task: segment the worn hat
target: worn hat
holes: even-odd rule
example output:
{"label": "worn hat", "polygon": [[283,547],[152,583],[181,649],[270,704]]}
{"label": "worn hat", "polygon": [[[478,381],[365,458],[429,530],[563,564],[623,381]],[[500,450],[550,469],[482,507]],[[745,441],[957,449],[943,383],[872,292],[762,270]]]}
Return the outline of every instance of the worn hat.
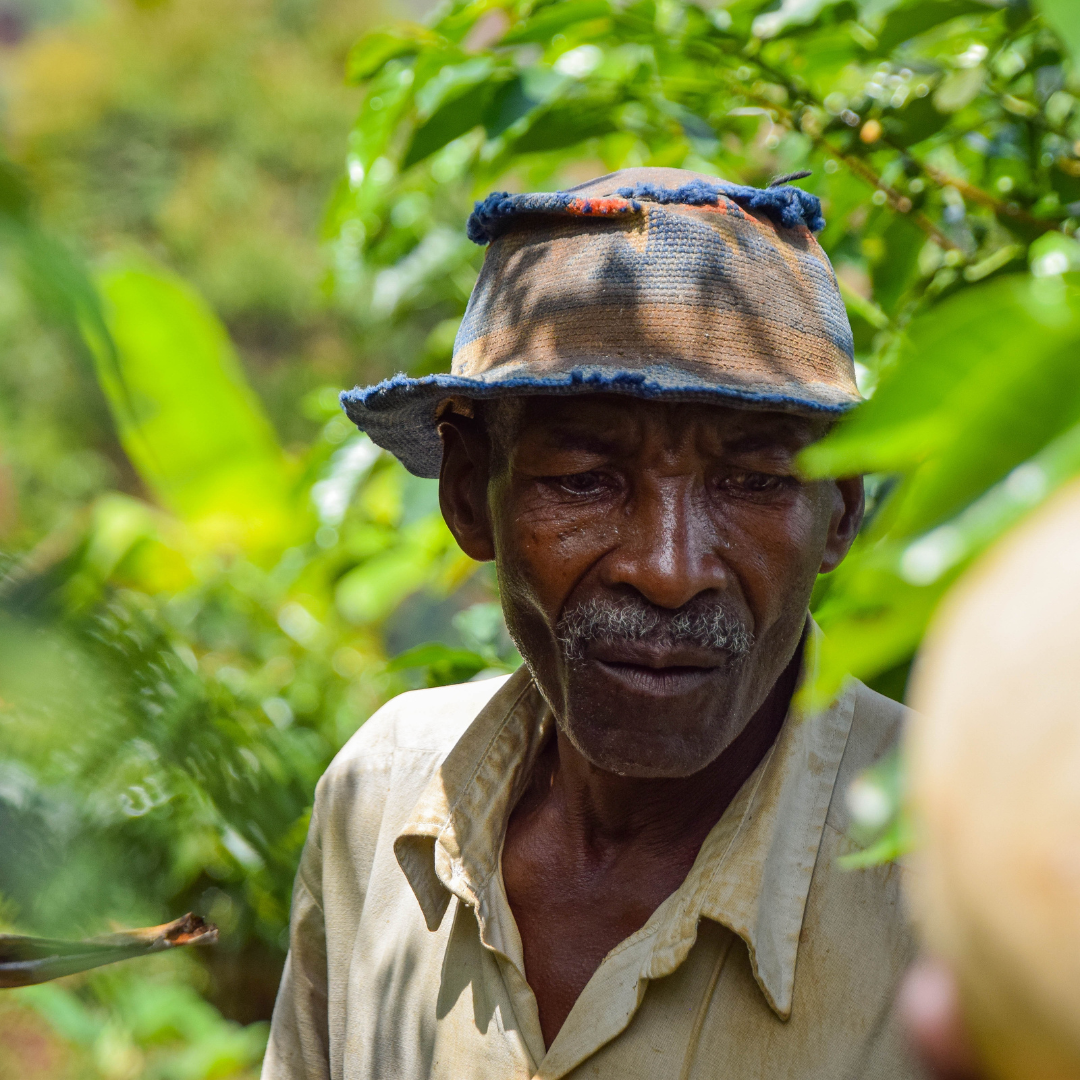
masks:
{"label": "worn hat", "polygon": [[416,476],[437,477],[442,459],[437,423],[449,402],[525,394],[615,393],[668,400],[701,401],[815,415],[838,415],[861,400],[855,380],[851,329],[829,260],[812,234],[824,226],[818,198],[792,186],[754,188],[668,167],[621,170],[566,191],[515,195],[499,192],[478,203],[468,222],[468,236],[488,250],[455,341],[451,373],[412,378],[401,375],[341,394],[346,413],[375,443],[393,452]]}

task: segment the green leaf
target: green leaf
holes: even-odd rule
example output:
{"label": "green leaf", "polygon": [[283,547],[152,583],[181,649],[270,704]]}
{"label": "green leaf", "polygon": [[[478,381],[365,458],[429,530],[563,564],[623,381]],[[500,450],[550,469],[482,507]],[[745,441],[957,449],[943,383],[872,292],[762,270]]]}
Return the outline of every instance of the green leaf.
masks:
{"label": "green leaf", "polygon": [[387,155],[399,123],[413,99],[414,77],[412,69],[392,63],[378,74],[369,84],[357,123],[349,139],[351,156],[361,164],[366,174],[376,160]]}
{"label": "green leaf", "polygon": [[387,665],[387,670],[392,672],[416,669],[427,669],[427,684],[433,686],[467,681],[490,666],[488,659],[478,653],[469,650],[454,648],[438,642],[430,642],[415,647],[393,658]]}
{"label": "green leaf", "polygon": [[[933,454],[940,453],[964,430],[971,436],[968,420],[980,411],[993,410],[995,400],[1007,407],[1018,383],[1043,390],[1049,399],[1067,397],[1076,380],[1066,373],[1065,384],[1053,381],[1060,367],[1059,352],[1077,337],[1080,301],[1072,278],[1033,280],[1026,276],[1007,276],[965,290],[912,320],[898,358],[883,375],[873,398],[825,440],[808,449],[802,459],[804,467],[819,476],[911,469]],[[1025,416],[1036,425],[1041,412]]]}
{"label": "green leaf", "polygon": [[402,161],[402,168],[409,168],[485,121],[493,99],[512,76],[512,71],[506,68],[498,69],[490,57],[478,57],[461,64],[445,65],[417,92],[416,99],[421,117],[426,118],[414,131]]}
{"label": "green leaf", "polygon": [[967,15],[991,13],[994,9],[988,4],[973,0],[917,0],[917,2],[905,4],[891,10],[878,36],[877,54],[888,54],[902,44],[952,19]]}
{"label": "green leaf", "polygon": [[405,598],[436,579],[440,569],[440,558],[448,552],[458,552],[457,547],[440,514],[433,513],[400,530],[397,546],[379,554],[351,570],[340,579],[335,590],[335,599],[338,610],[345,619],[358,625],[380,622]]}
{"label": "green leaf", "polygon": [[542,112],[538,117],[513,144],[513,152],[521,154],[555,150],[573,146],[587,139],[609,133],[617,129],[613,116],[613,111],[618,99],[614,90],[585,93],[565,98]]}
{"label": "green leaf", "polygon": [[486,55],[472,58],[460,64],[444,64],[433,77],[426,81],[416,94],[416,103],[421,117],[431,117],[440,106],[451,101],[464,92],[484,82],[495,72],[496,65],[494,60]]}
{"label": "green leaf", "polygon": [[949,120],[948,115],[937,109],[931,96],[921,97],[913,96],[901,111],[886,113],[882,120],[885,129],[892,141],[905,148],[923,141],[940,130]]}
{"label": "green leaf", "polygon": [[1072,55],[1074,68],[1080,69],[1080,6],[1073,0],[1036,0],[1036,6],[1047,23],[1057,32]]}
{"label": "green leaf", "polygon": [[884,256],[875,264],[872,274],[875,300],[885,312],[892,312],[915,279],[919,253],[923,238],[917,226],[906,215],[896,215],[885,219],[886,223],[881,237],[884,242]]}
{"label": "green leaf", "polygon": [[428,120],[415,129],[402,161],[402,168],[406,169],[425,159],[452,141],[481,124],[495,91],[493,84],[484,82],[471,88],[436,110]]}
{"label": "green leaf", "polygon": [[500,86],[488,105],[483,121],[488,138],[494,138],[502,134],[541,104],[544,99],[535,93],[530,93],[523,78],[518,76]]}
{"label": "green leaf", "polygon": [[116,418],[123,445],[143,479],[163,505],[194,523],[204,536],[215,543],[243,540],[256,546],[286,544],[304,518],[290,503],[284,459],[274,432],[247,381],[224,328],[199,295],[180,279],[146,263],[117,263],[98,277],[106,305],[107,324],[116,344],[123,388],[98,350],[100,379]]}
{"label": "green leaf", "polygon": [[568,2],[550,4],[542,8],[536,15],[512,28],[501,40],[500,45],[522,44],[532,42],[545,42],[558,33],[577,23],[612,15],[612,7],[608,0],[568,0]]}
{"label": "green leaf", "polygon": [[362,82],[374,76],[389,60],[416,54],[427,44],[438,39],[429,30],[416,24],[402,23],[390,28],[373,31],[363,36],[350,50],[346,63],[346,76],[349,81]]}

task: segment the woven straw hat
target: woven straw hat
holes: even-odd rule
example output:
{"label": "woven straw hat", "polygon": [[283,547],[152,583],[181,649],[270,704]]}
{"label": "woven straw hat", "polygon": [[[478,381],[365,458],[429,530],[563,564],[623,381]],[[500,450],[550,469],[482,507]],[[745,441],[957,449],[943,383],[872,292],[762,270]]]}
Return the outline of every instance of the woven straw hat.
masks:
{"label": "woven straw hat", "polygon": [[861,400],[855,381],[851,331],[832,269],[813,232],[824,226],[818,198],[793,187],[751,188],[675,168],[641,168],[618,171],[567,191],[522,195],[494,194],[478,204],[468,223],[469,238],[489,247],[455,342],[451,373],[414,379],[399,374],[376,385],[341,394],[347,415],[379,445],[393,452],[416,476],[437,477],[442,456],[437,421],[450,399],[483,399],[505,395],[611,392],[649,398],[701,401],[818,415],[838,415]]}

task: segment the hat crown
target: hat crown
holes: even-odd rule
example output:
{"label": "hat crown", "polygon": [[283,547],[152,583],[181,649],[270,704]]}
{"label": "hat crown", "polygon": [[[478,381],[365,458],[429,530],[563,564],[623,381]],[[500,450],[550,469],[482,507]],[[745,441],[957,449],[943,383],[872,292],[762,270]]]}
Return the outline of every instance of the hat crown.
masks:
{"label": "hat crown", "polygon": [[456,339],[451,373],[413,380],[402,376],[343,397],[349,415],[381,445],[389,447],[418,475],[437,475],[442,452],[436,423],[441,402],[451,397],[482,398],[506,395],[605,392],[652,398],[706,401],[811,414],[839,414],[860,400],[854,376],[852,335],[831,265],[812,232],[824,225],[817,197],[793,187],[750,188],[691,171],[663,168],[634,168],[607,174],[565,191],[522,194],[494,193],[477,205],[468,223],[470,237],[489,246]]}

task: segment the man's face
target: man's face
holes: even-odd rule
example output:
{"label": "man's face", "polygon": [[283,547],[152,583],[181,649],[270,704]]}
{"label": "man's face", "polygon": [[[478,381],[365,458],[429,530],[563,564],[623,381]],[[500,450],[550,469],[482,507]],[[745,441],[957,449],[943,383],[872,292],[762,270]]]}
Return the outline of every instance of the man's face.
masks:
{"label": "man's face", "polygon": [[837,565],[855,535],[862,506],[860,482],[800,481],[795,472],[795,455],[824,432],[824,424],[783,414],[695,404],[666,404],[613,395],[523,398],[507,439],[506,460],[489,461],[483,434],[464,425],[448,425],[441,491],[446,518],[468,554],[495,559],[508,626],[569,741],[595,766],[617,774],[644,777],[686,777],[707,766],[741,733],[791,659],[802,635],[807,604],[817,573]]}

